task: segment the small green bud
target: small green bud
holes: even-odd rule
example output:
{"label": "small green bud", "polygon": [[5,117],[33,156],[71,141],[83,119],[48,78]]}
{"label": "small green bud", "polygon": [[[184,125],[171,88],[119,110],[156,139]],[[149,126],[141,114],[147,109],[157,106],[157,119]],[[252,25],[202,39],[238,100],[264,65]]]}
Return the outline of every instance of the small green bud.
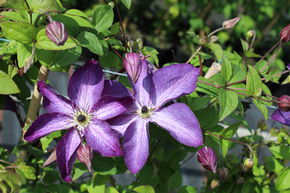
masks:
{"label": "small green bud", "polygon": [[254,30],[249,30],[246,34],[246,38],[249,39],[253,37],[256,33],[256,31]]}
{"label": "small green bud", "polygon": [[244,160],[243,167],[243,171],[245,171],[245,172],[252,168],[253,166],[253,160],[248,158]]}

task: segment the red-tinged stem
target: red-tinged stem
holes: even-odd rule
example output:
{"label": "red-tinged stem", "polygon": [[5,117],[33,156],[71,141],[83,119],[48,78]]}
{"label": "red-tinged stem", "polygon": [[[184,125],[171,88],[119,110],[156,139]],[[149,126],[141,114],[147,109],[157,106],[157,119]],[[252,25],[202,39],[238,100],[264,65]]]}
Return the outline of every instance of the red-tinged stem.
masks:
{"label": "red-tinged stem", "polygon": [[216,88],[220,88],[224,86],[220,85],[217,85],[207,82],[201,80],[197,80],[197,82],[198,82],[208,85],[212,86]]}
{"label": "red-tinged stem", "polygon": [[213,133],[209,131],[205,130],[204,131],[204,132],[216,137],[220,139],[224,139],[232,142],[240,144],[247,147],[249,149],[250,153],[250,159],[252,159],[253,155],[253,151],[250,145],[246,143],[233,139],[229,138],[216,134]]}

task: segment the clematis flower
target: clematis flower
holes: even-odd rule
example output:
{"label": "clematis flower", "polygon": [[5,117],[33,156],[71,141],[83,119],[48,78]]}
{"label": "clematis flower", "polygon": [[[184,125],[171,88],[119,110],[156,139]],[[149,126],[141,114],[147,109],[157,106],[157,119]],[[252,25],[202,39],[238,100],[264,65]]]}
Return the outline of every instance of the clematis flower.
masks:
{"label": "clematis flower", "polygon": [[215,154],[215,153],[212,148],[208,147],[204,147],[197,152],[197,156],[198,160],[203,167],[208,170],[214,172],[212,173],[216,173],[216,169],[217,165],[216,164],[217,158]]}
{"label": "clematis flower", "polygon": [[101,68],[96,61],[90,59],[85,65],[74,72],[69,82],[68,89],[68,95],[70,100],[58,94],[48,85],[42,81],[38,82],[38,87],[40,92],[44,98],[43,104],[48,113],[41,115],[32,124],[24,136],[26,140],[32,142],[53,132],[59,130],[68,130],[56,145],[56,157],[61,176],[66,182],[71,182],[71,172],[73,164],[77,156],[77,150],[82,144],[85,141],[90,148],[103,156],[109,157],[122,155],[121,147],[117,133],[112,130],[106,120],[114,117],[126,111],[126,105],[132,100],[129,98],[115,98],[108,96],[101,97],[104,86],[104,75]]}
{"label": "clematis flower", "polygon": [[283,124],[290,126],[290,96],[284,95],[278,98],[279,103],[280,101],[279,105],[279,109],[275,111],[274,112],[271,116],[272,119],[277,121]]}
{"label": "clematis flower", "polygon": [[142,68],[138,79],[136,83],[132,83],[134,91],[133,96],[134,100],[133,105],[129,108],[127,112],[111,120],[110,121],[112,128],[121,133],[124,137],[123,142],[124,156],[125,162],[129,170],[133,173],[137,173],[144,165],[148,157],[149,151],[149,139],[148,128],[149,122],[155,123],[169,132],[171,136],[181,143],[188,146],[196,147],[200,146],[203,142],[202,132],[199,125],[198,121],[193,113],[188,106],[182,103],[176,103],[166,106],[167,103],[176,99],[181,96],[188,94],[194,91],[199,73],[199,69],[196,68],[189,64],[176,64],[162,68],[154,72],[154,73],[149,69],[147,60],[141,58]]}

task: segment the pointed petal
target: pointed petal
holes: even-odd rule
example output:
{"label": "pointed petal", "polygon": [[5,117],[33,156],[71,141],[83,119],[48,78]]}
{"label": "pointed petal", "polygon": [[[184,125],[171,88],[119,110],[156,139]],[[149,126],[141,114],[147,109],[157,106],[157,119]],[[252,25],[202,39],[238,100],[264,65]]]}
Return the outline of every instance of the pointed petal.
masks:
{"label": "pointed petal", "polygon": [[202,132],[199,125],[198,121],[193,113],[188,106],[182,103],[176,103],[167,107],[155,112],[151,115],[151,121],[155,122],[156,123],[160,126],[168,131],[176,140],[185,145],[190,146],[197,147],[203,144],[203,139]]}
{"label": "pointed petal", "polygon": [[142,69],[140,73],[139,77],[135,84],[133,84],[134,91],[134,95],[136,99],[140,106],[151,106],[150,93],[153,82],[152,81],[152,72],[149,68],[148,63],[146,60],[142,60]]}
{"label": "pointed petal", "polygon": [[124,157],[127,167],[131,172],[135,174],[136,173],[142,169],[146,162],[149,154],[149,144],[148,125],[148,121],[140,118],[141,119],[136,119],[128,128],[124,135],[123,147],[124,149]]}
{"label": "pointed petal", "polygon": [[91,111],[97,118],[101,120],[105,120],[110,119],[119,115],[126,111],[128,107],[132,104],[132,99],[131,97],[115,98],[108,96],[106,96],[99,100],[94,106]]}
{"label": "pointed petal", "polygon": [[121,156],[122,154],[121,146],[119,140],[116,133],[112,130],[111,130],[110,126],[107,122],[94,119],[96,120],[92,120],[91,124],[86,128],[85,129],[85,138],[88,145],[95,151],[99,153],[103,156],[108,157]]}
{"label": "pointed petal", "polygon": [[123,114],[121,115],[109,120],[109,122],[111,126],[111,128],[119,133],[123,136],[130,124],[135,121],[138,117],[137,115],[133,114]]}
{"label": "pointed petal", "polygon": [[76,160],[76,151],[78,147],[81,143],[81,140],[79,135],[76,129],[75,130],[74,128],[65,133],[65,134],[60,140],[57,145],[56,149],[57,161],[61,176],[66,182],[72,182],[71,173],[74,161]]}
{"label": "pointed petal", "polygon": [[69,100],[62,96],[57,94],[54,90],[53,88],[48,85],[43,81],[39,81],[37,85],[39,91],[44,98],[43,103],[45,109],[50,113],[60,113],[70,115],[74,114],[73,113],[73,109],[71,105]]}
{"label": "pointed petal", "polygon": [[61,114],[57,113],[48,113],[42,115],[38,117],[36,121],[35,120],[25,134],[24,137],[25,140],[32,142],[42,137],[47,135],[52,132],[60,130],[68,129],[72,127],[72,118],[66,115]]}
{"label": "pointed petal", "polygon": [[104,75],[102,70],[97,61],[93,60],[89,60],[91,61],[87,61],[85,65],[76,70],[73,74],[69,82],[68,91],[68,95],[73,103],[77,105],[77,107],[78,107],[85,111],[90,111],[93,106],[100,98],[103,90],[104,82]]}
{"label": "pointed petal", "polygon": [[290,126],[290,111],[286,112],[287,111],[277,110],[276,110],[271,116],[272,119],[277,121],[283,124]]}
{"label": "pointed petal", "polygon": [[160,69],[155,72],[152,77],[154,85],[154,89],[153,89],[156,94],[156,98],[155,99],[151,97],[156,107],[160,107],[164,104],[181,96],[193,92],[196,87],[196,83],[199,73],[199,69],[194,67],[190,64],[172,64],[174,65],[167,66]]}
{"label": "pointed petal", "polygon": [[104,83],[104,87],[103,91],[102,96],[109,96],[113,97],[118,98],[129,96],[130,96],[129,91],[129,90],[120,83],[116,81],[110,80],[105,80]]}

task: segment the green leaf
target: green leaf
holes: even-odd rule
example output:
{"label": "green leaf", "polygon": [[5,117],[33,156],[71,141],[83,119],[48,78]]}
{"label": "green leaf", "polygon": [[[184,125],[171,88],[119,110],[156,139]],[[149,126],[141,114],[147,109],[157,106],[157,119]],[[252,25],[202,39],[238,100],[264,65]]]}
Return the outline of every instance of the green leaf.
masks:
{"label": "green leaf", "polygon": [[30,8],[31,10],[32,8],[33,12],[44,13],[50,11],[59,11],[59,12],[63,11],[62,5],[61,5],[59,1],[53,0],[27,0]]}
{"label": "green leaf", "polygon": [[84,31],[79,34],[77,38],[79,41],[81,46],[88,48],[90,51],[98,55],[102,55],[104,54],[103,49],[101,43],[96,35],[87,31]]}
{"label": "green leaf", "polygon": [[66,11],[65,14],[74,16],[78,16],[83,17],[88,19],[88,16],[83,12],[77,9],[70,9]]}
{"label": "green leaf", "polygon": [[280,174],[279,173],[284,167],[278,160],[273,157],[266,157],[266,168],[270,171],[272,171],[276,173],[276,174]]}
{"label": "green leaf", "polygon": [[254,96],[260,96],[262,92],[262,82],[260,77],[258,73],[255,68],[251,67],[253,66],[248,66],[249,69],[246,80],[246,84],[247,94]]}
{"label": "green leaf", "polygon": [[74,39],[70,37],[68,37],[68,38],[64,44],[64,45],[59,46],[52,42],[46,35],[45,29],[43,29],[39,31],[37,35],[37,40],[36,47],[37,49],[52,50],[64,50],[73,48],[77,46],[77,41]]}
{"label": "green leaf", "polygon": [[171,175],[168,179],[169,188],[170,187],[173,189],[180,187],[180,186],[182,182],[182,177],[180,173],[181,172],[175,172],[175,173]]}
{"label": "green leaf", "polygon": [[149,56],[148,60],[153,64],[159,65],[158,55],[158,51],[154,48],[146,46],[144,46],[142,50],[143,55],[145,56]]}
{"label": "green leaf", "polygon": [[35,173],[35,169],[33,167],[25,165],[25,163],[23,163],[17,166],[21,171],[24,175],[24,176],[26,179],[35,180],[36,178]]}
{"label": "green leaf", "polygon": [[133,0],[121,0],[121,2],[125,5],[127,9],[130,9],[132,1]]}
{"label": "green leaf", "polygon": [[284,169],[278,176],[276,180],[276,181],[275,185],[277,189],[281,191],[281,190],[285,190],[290,188],[290,182],[289,184],[290,174],[290,167],[288,167]]}
{"label": "green leaf", "polygon": [[195,187],[191,186],[184,186],[177,192],[180,193],[196,193],[196,191]]}
{"label": "green leaf", "polygon": [[228,59],[226,58],[224,58],[222,62],[221,69],[221,73],[222,77],[227,81],[225,82],[229,82],[230,79],[231,81],[232,73],[232,65]]}
{"label": "green leaf", "polygon": [[[221,136],[225,137],[226,138],[232,138],[235,133],[236,133],[238,129],[241,124],[239,121],[238,123],[236,123],[230,126],[224,130],[222,131]],[[231,143],[231,141],[223,139],[221,139],[221,148],[223,157],[225,157],[228,151],[228,149]]]}
{"label": "green leaf", "polygon": [[2,193],[7,193],[7,188],[5,184],[0,181],[0,189]]}
{"label": "green leaf", "polygon": [[42,147],[42,149],[45,153],[46,151],[46,150],[49,146],[49,145],[54,139],[55,138],[59,137],[61,136],[61,132],[59,131],[55,131],[57,132],[54,132],[50,134],[47,136],[41,138],[40,140]]}
{"label": "green leaf", "polygon": [[95,156],[93,159],[92,166],[93,170],[98,174],[103,175],[112,175],[116,174],[117,170],[115,163],[113,158],[102,157],[100,156]]}
{"label": "green leaf", "polygon": [[2,11],[0,14],[0,15],[4,16],[5,19],[17,21],[22,22],[27,22],[27,20],[20,15],[18,11],[12,10],[14,11]]}
{"label": "green leaf", "polygon": [[209,43],[211,44],[207,44],[207,46],[214,54],[217,59],[218,62],[222,60],[223,56],[223,51],[222,47],[218,44],[214,43]]}
{"label": "green leaf", "polygon": [[241,39],[242,49],[243,47],[243,52],[246,53],[248,51],[249,47],[248,41],[247,43],[245,40]]}
{"label": "green leaf", "polygon": [[64,50],[55,51],[41,50],[42,49],[36,50],[36,56],[40,63],[45,66],[51,69],[52,70],[56,70],[69,65],[76,61],[80,56],[82,51],[81,47],[77,46],[78,47],[72,48],[74,49]]}
{"label": "green leaf", "polygon": [[106,187],[105,193],[119,193],[119,192],[116,188],[112,187],[108,187],[107,189]]}
{"label": "green leaf", "polygon": [[85,165],[85,164],[79,162],[74,165],[74,169],[72,170],[74,170],[73,175],[73,181],[75,181],[85,173],[89,171],[88,170],[86,166]]}
{"label": "green leaf", "polygon": [[21,68],[27,65],[29,61],[31,58],[32,47],[27,45],[22,45],[24,44],[19,43],[17,47],[17,59],[19,68]]}
{"label": "green leaf", "polygon": [[195,111],[195,115],[197,116],[197,120],[198,119],[201,126],[201,127],[206,129],[211,128],[217,124],[219,120],[219,112],[213,107],[207,107],[209,108],[200,109],[202,110]]}
{"label": "green leaf", "polygon": [[153,187],[146,185],[141,185],[143,186],[138,186],[132,189],[136,192],[139,193],[155,193],[154,189],[153,188]]}
{"label": "green leaf", "polygon": [[112,67],[118,70],[122,68],[122,62],[119,58],[115,53],[110,51],[107,51],[103,53],[105,54],[99,57],[100,63],[101,63],[103,67],[112,68]]}
{"label": "green leaf", "polygon": [[269,149],[275,158],[281,159],[290,160],[290,147],[286,145],[284,145],[280,144],[282,145],[271,146]]}
{"label": "green leaf", "polygon": [[219,94],[220,111],[219,115],[219,119],[222,120],[229,115],[237,108],[238,104],[238,97],[237,93],[223,89],[220,89]]}
{"label": "green leaf", "polygon": [[8,39],[12,39],[20,42],[24,44],[27,44],[33,42],[35,39],[36,34],[36,30],[33,25],[29,24],[30,23],[18,22],[7,22],[5,23],[0,23],[2,30],[5,34]]}
{"label": "green leaf", "polygon": [[268,111],[267,107],[263,101],[259,100],[254,98],[253,101],[256,106],[260,111],[264,117],[265,120],[269,119],[268,118]]}
{"label": "green leaf", "polygon": [[105,31],[113,24],[114,16],[113,8],[109,5],[99,5],[95,10],[93,14],[93,21],[95,24],[95,29],[99,32],[103,32]]}
{"label": "green leaf", "polygon": [[2,71],[0,69],[0,84],[1,82],[0,90],[0,94],[8,95],[11,94],[19,93],[20,91],[18,87],[9,75],[8,75]]}

